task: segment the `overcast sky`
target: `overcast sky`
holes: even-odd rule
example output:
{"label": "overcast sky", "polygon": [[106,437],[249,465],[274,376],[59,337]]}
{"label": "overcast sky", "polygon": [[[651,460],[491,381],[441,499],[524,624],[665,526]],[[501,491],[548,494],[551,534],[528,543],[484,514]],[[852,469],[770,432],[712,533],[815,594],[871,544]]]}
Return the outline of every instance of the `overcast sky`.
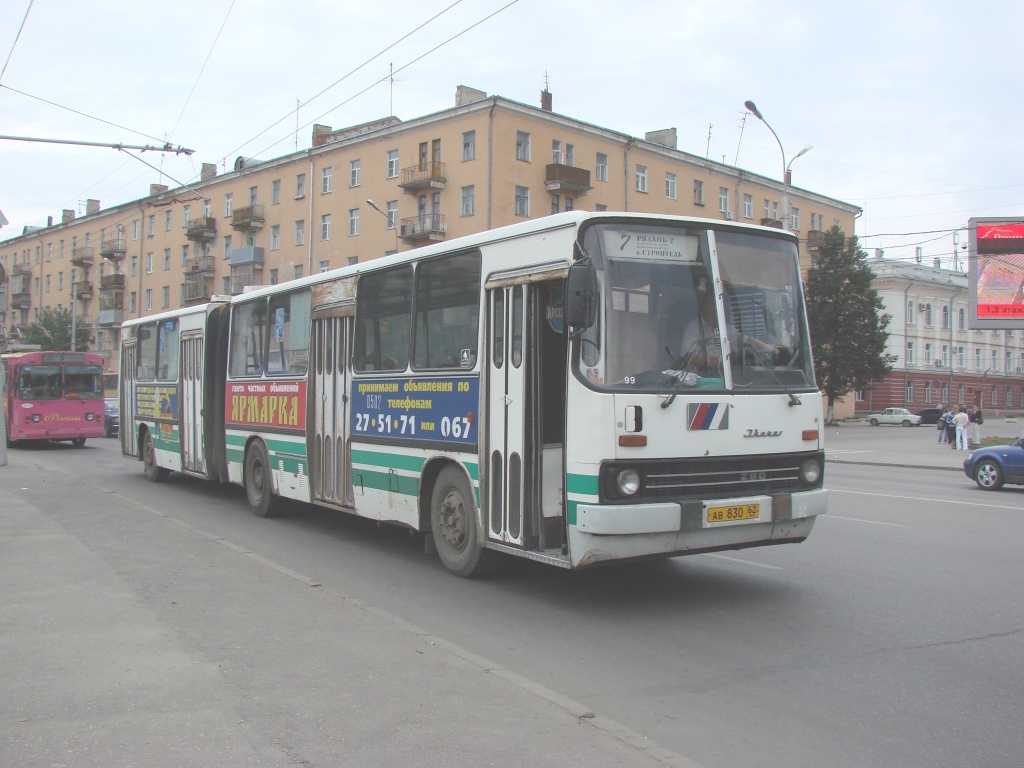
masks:
{"label": "overcast sky", "polygon": [[[679,149],[775,178],[782,176],[782,155],[769,129],[743,109],[751,98],[780,137],[789,159],[807,144],[814,149],[792,162],[793,184],[864,208],[856,233],[865,249],[885,248],[886,258],[913,258],[915,245],[947,267],[954,251],[954,234],[973,216],[1024,217],[1024,168],[1021,37],[1024,30],[1024,3],[1012,0],[972,4],[942,0],[841,3],[795,0],[785,3],[664,0],[388,0],[178,0],[173,3],[144,1],[0,0],[0,135],[142,145],[169,143],[195,150],[191,157],[145,153],[141,159],[162,168],[170,185],[196,179],[202,162],[232,163],[238,155],[273,158],[295,151],[309,147],[313,121],[341,128],[392,114],[409,119],[451,107],[459,84],[536,106],[547,75],[555,112],[638,137],[651,130],[676,127]],[[5,240],[91,198],[108,207],[144,196],[160,174],[117,150],[0,140],[0,208],[10,223],[0,234]]]}

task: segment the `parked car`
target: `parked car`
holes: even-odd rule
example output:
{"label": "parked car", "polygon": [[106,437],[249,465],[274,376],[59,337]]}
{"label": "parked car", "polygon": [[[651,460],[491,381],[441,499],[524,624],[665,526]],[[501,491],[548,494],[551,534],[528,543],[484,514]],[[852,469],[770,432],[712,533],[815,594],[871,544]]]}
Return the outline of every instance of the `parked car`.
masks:
{"label": "parked car", "polygon": [[119,402],[118,398],[105,398],[104,407],[104,415],[105,437],[113,437],[119,435]]}
{"label": "parked car", "polygon": [[920,424],[925,425],[936,425],[943,414],[943,409],[935,407],[936,408],[926,408],[918,411],[916,415],[920,417]]}
{"label": "parked car", "polygon": [[992,446],[972,451],[963,464],[965,474],[976,482],[979,488],[986,490],[998,490],[1004,483],[1017,484],[1024,484],[1024,432],[1021,437],[1010,445]]}
{"label": "parked car", "polygon": [[905,408],[888,408],[881,412],[868,415],[867,420],[872,426],[876,426],[884,424],[892,424],[906,426],[919,426],[921,422],[921,417],[912,413]]}

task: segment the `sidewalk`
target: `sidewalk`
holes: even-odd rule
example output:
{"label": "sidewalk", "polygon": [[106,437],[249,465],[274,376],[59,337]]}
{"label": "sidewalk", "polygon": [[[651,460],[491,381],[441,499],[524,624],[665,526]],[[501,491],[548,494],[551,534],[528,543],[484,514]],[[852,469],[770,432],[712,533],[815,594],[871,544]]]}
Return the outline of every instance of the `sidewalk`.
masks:
{"label": "sidewalk", "polygon": [[[826,462],[945,470],[963,473],[963,462],[970,452],[952,450],[949,444],[937,442],[938,431],[933,424],[909,428],[894,426],[873,427],[862,421],[850,421],[831,425],[825,429]],[[1016,438],[1024,428],[1024,421],[1013,419],[987,420],[981,427],[981,438],[994,437]]]}

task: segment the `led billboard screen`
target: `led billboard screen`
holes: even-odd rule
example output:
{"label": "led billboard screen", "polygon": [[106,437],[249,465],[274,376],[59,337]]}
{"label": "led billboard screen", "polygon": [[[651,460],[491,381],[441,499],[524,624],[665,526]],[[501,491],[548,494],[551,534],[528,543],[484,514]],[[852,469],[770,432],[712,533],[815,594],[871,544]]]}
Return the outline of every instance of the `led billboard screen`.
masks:
{"label": "led billboard screen", "polygon": [[1024,219],[971,218],[969,222],[970,245],[969,258],[969,273],[971,310],[970,327],[981,329],[1024,329]]}

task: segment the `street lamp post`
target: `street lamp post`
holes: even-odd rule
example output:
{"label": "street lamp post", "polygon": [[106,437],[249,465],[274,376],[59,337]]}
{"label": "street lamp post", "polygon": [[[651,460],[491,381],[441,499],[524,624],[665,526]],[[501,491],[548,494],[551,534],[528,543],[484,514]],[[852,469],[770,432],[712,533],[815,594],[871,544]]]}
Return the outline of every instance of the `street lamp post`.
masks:
{"label": "street lamp post", "polygon": [[791,230],[791,222],[789,216],[789,185],[788,181],[789,175],[789,169],[792,162],[812,149],[812,145],[804,146],[787,164],[785,152],[782,143],[777,134],[758,109],[755,103],[751,100],[746,100],[743,106],[768,127],[778,143],[782,157],[782,165],[783,169],[782,180],[783,187],[782,196],[782,213],[783,229]]}
{"label": "street lamp post", "polygon": [[395,230],[395,252],[397,253],[399,249],[399,237],[397,225],[397,222],[392,220],[390,216],[378,207],[372,199],[367,199],[366,201],[368,205],[383,216],[384,216],[388,224],[388,228]]}

